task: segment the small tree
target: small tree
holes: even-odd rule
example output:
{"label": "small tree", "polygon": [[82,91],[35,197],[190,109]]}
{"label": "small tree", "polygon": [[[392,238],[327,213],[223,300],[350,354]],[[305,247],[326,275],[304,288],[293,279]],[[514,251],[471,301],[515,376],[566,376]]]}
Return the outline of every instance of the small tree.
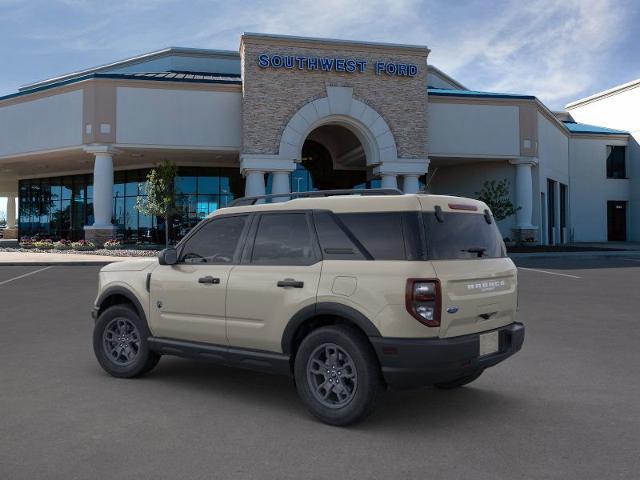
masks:
{"label": "small tree", "polygon": [[177,166],[169,160],[165,160],[159,165],[154,168],[147,174],[146,181],[143,187],[146,197],[137,197],[136,209],[144,215],[162,217],[165,222],[165,245],[169,246],[169,220],[176,210],[175,205],[175,187],[174,180],[177,174]]}
{"label": "small tree", "polygon": [[491,210],[495,219],[499,221],[503,220],[508,217],[514,215],[519,208],[514,206],[510,199],[509,183],[506,178],[499,181],[493,180],[485,181],[482,188],[479,192],[475,192],[476,199],[480,200],[487,204]]}

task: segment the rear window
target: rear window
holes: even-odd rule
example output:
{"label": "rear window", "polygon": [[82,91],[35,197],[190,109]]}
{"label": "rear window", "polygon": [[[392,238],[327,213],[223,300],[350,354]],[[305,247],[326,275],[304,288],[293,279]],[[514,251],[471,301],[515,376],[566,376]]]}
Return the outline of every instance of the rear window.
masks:
{"label": "rear window", "polygon": [[441,212],[439,221],[434,212],[423,213],[425,233],[427,239],[428,259],[434,260],[493,258],[505,257],[506,253],[503,241],[494,220],[487,224],[484,214]]}

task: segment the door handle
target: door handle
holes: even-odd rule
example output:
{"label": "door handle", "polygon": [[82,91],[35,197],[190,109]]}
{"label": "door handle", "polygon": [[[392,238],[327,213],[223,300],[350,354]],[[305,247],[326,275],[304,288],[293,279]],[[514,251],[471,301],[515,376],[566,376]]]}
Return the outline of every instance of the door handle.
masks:
{"label": "door handle", "polygon": [[210,276],[206,276],[198,279],[198,283],[203,284],[219,284],[221,279]]}
{"label": "door handle", "polygon": [[298,281],[293,279],[287,278],[288,279],[281,280],[277,282],[277,286],[280,287],[284,287],[303,288],[304,286],[304,282],[302,281]]}

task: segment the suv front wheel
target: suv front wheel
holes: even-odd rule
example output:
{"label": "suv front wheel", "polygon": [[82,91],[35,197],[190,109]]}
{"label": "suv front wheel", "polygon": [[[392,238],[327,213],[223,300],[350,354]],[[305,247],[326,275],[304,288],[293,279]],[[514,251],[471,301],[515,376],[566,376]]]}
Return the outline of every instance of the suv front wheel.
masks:
{"label": "suv front wheel", "polygon": [[147,341],[149,333],[146,323],[142,321],[136,311],[127,305],[116,305],[108,308],[102,312],[98,318],[94,327],[93,340],[94,353],[98,361],[104,370],[115,377],[130,378],[145,374],[155,367],[161,356],[150,350]]}
{"label": "suv front wheel", "polygon": [[347,326],[338,325],[319,328],[311,332],[302,342],[295,357],[294,374],[299,395],[311,413],[325,423],[340,426],[348,425],[363,419],[373,411],[384,389],[380,369],[373,350],[361,333]]}

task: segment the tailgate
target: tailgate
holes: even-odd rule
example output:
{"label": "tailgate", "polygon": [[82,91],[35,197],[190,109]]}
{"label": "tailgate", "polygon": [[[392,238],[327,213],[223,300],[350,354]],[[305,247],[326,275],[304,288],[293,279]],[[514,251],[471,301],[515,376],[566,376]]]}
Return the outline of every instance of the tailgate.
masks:
{"label": "tailgate", "polygon": [[431,261],[441,283],[442,309],[439,337],[451,337],[470,334],[497,328],[514,322],[517,303],[517,269],[509,258],[484,259]]}

